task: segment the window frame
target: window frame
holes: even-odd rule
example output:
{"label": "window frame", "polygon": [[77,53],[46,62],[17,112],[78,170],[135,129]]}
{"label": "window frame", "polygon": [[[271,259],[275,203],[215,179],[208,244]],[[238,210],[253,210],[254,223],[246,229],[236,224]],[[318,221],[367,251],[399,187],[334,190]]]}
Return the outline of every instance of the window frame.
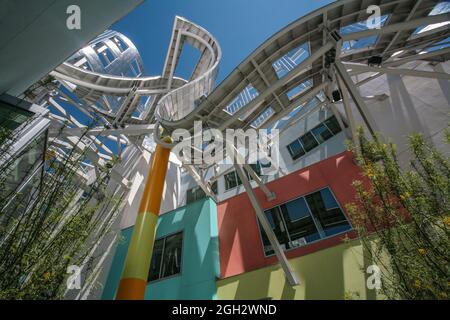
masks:
{"label": "window frame", "polygon": [[[26,144],[26,146],[13,155],[14,161],[15,162],[23,156],[28,156],[28,153],[34,148],[38,146],[41,141],[43,143],[41,152],[40,152],[40,160],[38,156],[34,163],[26,172],[15,187],[10,192],[7,196],[8,200],[4,206],[5,210],[11,204],[18,194],[22,192],[22,191],[37,174],[40,174],[40,183],[38,187],[40,189],[43,182],[45,166],[45,155],[48,149],[48,129],[45,129],[44,131],[38,134]],[[14,163],[14,167],[18,166],[18,163]],[[9,183],[5,180],[5,186]],[[8,178],[12,171],[7,175]]]}
{"label": "window frame", "polygon": [[[325,123],[324,121],[317,126],[311,129],[310,131],[315,138],[319,144],[321,144],[332,138],[335,134],[331,131]],[[323,132],[328,132],[330,135],[326,138],[325,139],[322,135]],[[324,128],[326,130],[316,134],[316,130],[317,132],[320,128]],[[331,116],[330,119],[332,118]]]}
{"label": "window frame", "polygon": [[[203,190],[199,185],[197,185],[190,188],[186,191],[186,205],[188,205],[205,198],[207,197],[206,193]],[[194,197],[194,199],[193,200],[189,202],[188,199],[188,192],[191,192],[191,193]],[[199,190],[201,190],[200,193],[201,196],[199,198]],[[195,189],[195,191],[193,194],[191,191]]]}
{"label": "window frame", "polygon": [[[229,172],[225,174],[224,173],[225,190],[225,192],[232,190],[236,188],[242,184],[242,182],[239,184],[238,176],[237,175],[236,170],[233,170]],[[237,185],[228,188],[227,185],[227,181],[226,176],[228,176],[229,175],[233,173],[235,178],[236,184]]]}
{"label": "window frame", "polygon": [[[277,207],[280,207],[285,204],[296,200],[300,198],[304,198],[312,219],[321,238],[313,241],[309,242],[302,246],[294,247],[287,249],[283,249],[284,252],[287,252],[301,248],[304,248],[315,243],[350,232],[354,230],[352,223],[347,214],[336,197],[332,189],[329,185],[327,185],[296,197],[288,200],[273,206],[273,207],[263,209],[264,213],[268,210],[273,210]],[[323,231],[324,237],[321,232],[322,228],[317,226],[317,222],[315,217],[314,217],[307,201],[306,196],[313,194],[322,190],[328,188],[331,194],[334,198],[339,208],[343,214],[350,227],[349,229],[329,236],[326,236]],[[267,254],[264,248],[264,243],[262,235],[263,230],[258,219],[255,214],[255,218],[259,233],[259,237],[261,246],[261,250],[263,251],[264,258],[274,257],[275,253]],[[284,224],[284,218],[281,214]]]}
{"label": "window frame", "polygon": [[[315,217],[312,211],[307,199],[306,200],[307,195],[305,195],[305,199],[306,202],[312,215],[317,223],[318,229],[320,226],[320,230],[321,238],[323,233],[323,238],[334,236],[335,235],[327,236],[326,234],[327,230],[327,226],[322,224],[321,220],[322,220],[320,216]],[[345,214],[331,189],[332,188],[328,188],[330,192],[330,193],[337,205],[338,206],[327,209],[325,205],[325,202],[323,196],[321,196],[324,207],[326,211],[335,210],[333,209],[338,209],[342,212],[344,217],[348,224],[352,227],[348,218]],[[322,193],[323,190],[328,189],[326,188],[321,188],[317,193]],[[313,193],[308,194],[310,195],[316,193],[315,191],[314,193]],[[349,231],[347,230],[348,231],[343,231],[345,232]]]}
{"label": "window frame", "polygon": [[[331,139],[343,131],[340,127],[339,123],[335,115],[331,115],[331,116],[322,121],[318,124],[309,130],[305,132],[297,138],[292,141],[285,146],[288,151],[289,155],[291,156],[291,160],[294,162],[301,158],[318,147],[322,144]],[[318,138],[316,136],[313,131],[314,130],[323,125],[331,132],[332,136],[322,142],[320,142]],[[303,141],[301,139],[308,134],[311,134],[314,139],[317,143],[317,145],[310,149],[311,150],[306,151]],[[294,143],[298,142],[301,146],[304,152],[304,153],[300,155],[297,157],[293,155],[290,145]],[[335,119],[339,126],[339,131],[335,133],[333,131],[326,123],[326,121],[328,121],[333,118]],[[344,127],[347,128],[347,126],[345,122],[344,123]]]}
{"label": "window frame", "polygon": [[218,193],[218,180],[214,180],[211,184],[211,189],[213,193],[213,194],[218,195],[219,191]]}
{"label": "window frame", "polygon": [[[338,134],[343,131],[341,127],[340,126],[339,122],[335,115],[333,115],[323,121],[322,124],[324,124],[332,134],[334,136]],[[335,133],[333,131],[330,127],[326,122],[328,121],[328,122],[332,120],[334,118],[335,122],[336,120],[337,128],[340,130]],[[344,126],[346,129],[347,125],[344,121],[344,119],[342,119]]]}
{"label": "window frame", "polygon": [[[302,144],[305,151],[307,153],[313,150],[318,147],[321,143],[320,143],[312,132],[312,129],[303,134],[298,140],[302,143]],[[305,142],[303,139],[305,139],[309,138],[310,135],[312,137],[312,141],[310,142],[315,142],[315,145],[310,148],[307,150]]]}
{"label": "window frame", "polygon": [[[228,172],[223,175],[225,184],[225,192],[232,190],[239,187],[243,185],[243,184],[239,176],[236,171],[236,170],[233,169],[232,171]],[[232,173],[233,172],[234,172],[237,184],[236,186],[232,187],[227,189],[227,181],[225,177],[226,176]],[[259,166],[258,167],[258,169],[256,171],[252,166],[252,168],[259,177],[261,177],[261,171],[262,167],[260,162],[258,160],[258,162],[253,165]],[[244,168],[245,169],[243,169],[250,183],[254,180],[250,173]],[[251,166],[254,164],[248,164]]]}
{"label": "window frame", "polygon": [[[306,152],[303,146],[301,141],[297,138],[297,139],[288,144],[287,147],[288,151],[290,155],[293,160],[296,160],[300,158],[304,155],[306,154]],[[295,153],[294,152],[291,146],[291,145],[295,143],[298,143],[300,146],[300,150],[301,148],[302,152],[293,154]]]}
{"label": "window frame", "polygon": [[[179,276],[182,276],[183,270],[184,259],[183,255],[185,250],[184,245],[184,229],[169,233],[161,237],[155,239],[154,243],[159,240],[164,239],[161,262],[159,268],[159,275],[158,279],[150,280],[149,280],[151,264],[150,260],[150,264],[147,276],[147,285],[151,284],[168,279]],[[167,238],[179,234],[181,234],[181,242],[182,242],[181,246],[180,273],[173,274],[169,276],[163,277],[161,277],[161,270],[163,263],[166,244],[166,240]],[[152,254],[151,259],[152,261],[153,257],[153,251]]]}
{"label": "window frame", "polygon": [[[376,45],[381,35],[372,35],[357,39],[353,44],[349,41],[343,41],[341,49],[341,55],[347,55],[356,53],[362,51],[373,49]],[[354,22],[340,27],[338,32],[341,36],[350,34],[369,30],[369,28],[359,30],[352,32],[348,32],[344,29],[353,26],[363,25],[365,23],[365,19],[360,21]],[[381,14],[380,18],[381,28],[389,24],[392,16],[391,12],[386,14],[382,15]],[[370,44],[360,47],[354,48],[355,42],[357,45],[358,41],[370,39],[372,38],[374,39]]]}
{"label": "window frame", "polygon": [[[308,41],[302,42],[293,47],[289,50],[277,57],[275,61],[271,63],[271,66],[273,71],[277,77],[277,79],[281,79],[288,75],[293,69],[311,56],[311,45],[310,41],[306,40]],[[296,49],[298,49],[301,47],[305,46],[306,44],[308,56],[299,63],[296,64],[291,70],[287,70],[281,77],[275,68],[274,64],[279,63],[281,63],[281,60],[287,55]]]}

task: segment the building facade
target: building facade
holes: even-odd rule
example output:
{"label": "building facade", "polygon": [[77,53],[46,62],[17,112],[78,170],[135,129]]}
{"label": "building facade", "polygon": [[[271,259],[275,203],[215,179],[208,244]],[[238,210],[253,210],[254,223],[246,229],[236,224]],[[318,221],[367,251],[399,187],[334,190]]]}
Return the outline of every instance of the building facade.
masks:
{"label": "building facade", "polygon": [[[276,197],[270,199],[260,185],[249,176],[251,185],[273,231],[299,281],[297,285],[290,284],[255,214],[255,209],[233,165],[222,165],[202,171],[215,195],[209,198],[190,173],[179,167],[179,193],[172,209],[164,209],[159,219],[155,246],[172,230],[180,230],[179,219],[172,219],[181,212],[197,211],[194,217],[205,214],[203,210],[196,209],[199,203],[215,202],[215,206],[209,206],[210,223],[216,223],[218,254],[213,256],[216,266],[215,288],[206,295],[198,287],[202,281],[189,267],[197,260],[197,254],[182,254],[178,273],[162,279],[149,279],[145,298],[156,299],[326,299],[383,299],[378,290],[367,287],[367,281],[371,273],[366,268],[373,263],[368,260],[352,226],[352,218],[345,207],[356,198],[352,182],[360,180],[370,187],[346,146],[353,132],[341,97],[331,105],[322,103],[326,98],[326,92],[320,92],[314,98],[294,109],[287,119],[279,119],[272,128],[280,129],[280,168],[275,175],[260,177],[264,184]],[[448,125],[448,115],[450,111],[449,86],[448,80],[419,77],[415,75],[382,74],[372,80],[366,74],[351,76],[355,83],[361,82],[358,90],[368,109],[378,132],[398,146],[398,156],[401,163],[407,165],[408,153],[407,136],[418,132],[445,154],[450,154],[448,146],[444,142],[444,132]],[[311,55],[310,46],[302,45],[293,48],[272,63],[275,74],[280,80]],[[241,91],[236,90],[235,98],[230,99],[225,109],[232,114],[249,104],[261,94],[254,86],[247,86]],[[113,284],[117,284],[124,257],[123,246],[119,245],[107,283],[104,299],[112,299],[114,295]],[[423,61],[406,62],[402,67],[418,71],[437,72],[448,72],[449,65],[445,60]],[[371,48],[377,38],[362,42],[349,42],[343,46],[343,54],[349,55]],[[312,81],[304,81],[294,87],[290,86],[285,92],[288,99],[293,100],[313,86]],[[276,112],[271,107],[249,122],[255,129],[269,122]],[[192,238],[183,238],[182,248],[202,243],[203,236],[195,232]],[[366,123],[358,111],[356,103],[351,103],[355,123],[364,127]],[[356,28],[365,30],[360,22],[341,30]],[[193,291],[182,291],[183,283],[190,283]],[[446,5],[437,3],[435,7],[446,13]],[[154,254],[151,266],[162,258]],[[121,232],[128,238],[130,232],[126,229]],[[187,222],[184,228],[189,229],[191,224]],[[209,223],[204,232],[212,228]],[[388,20],[384,16],[382,23]],[[255,172],[259,171],[256,163]]]}
{"label": "building facade", "polygon": [[[162,145],[159,128],[170,134],[177,128],[193,129],[194,120],[201,119],[207,128],[216,126],[221,132],[227,129],[268,129],[272,135],[279,131],[279,166],[274,175],[260,175],[264,163],[256,162],[248,166],[220,163],[208,166],[186,164],[176,153],[170,154],[145,295],[145,299],[342,299],[350,297],[365,299],[383,299],[378,291],[367,286],[369,261],[353,227],[353,218],[346,209],[356,196],[352,183],[358,179],[370,188],[346,143],[356,138],[356,127],[361,126],[368,136],[377,131],[398,146],[398,156],[403,167],[409,164],[408,135],[419,132],[432,144],[446,155],[450,154],[449,146],[443,142],[450,111],[449,55],[448,2],[403,0],[382,2],[381,28],[371,29],[366,26],[367,13],[361,0],[342,0],[310,13],[277,32],[254,51],[217,88],[214,83],[221,57],[221,49],[216,39],[205,29],[181,17],[176,17],[162,75],[154,77],[145,76],[143,64],[136,47],[126,36],[114,31],[106,31],[50,73],[51,89],[40,86],[28,90],[38,104],[49,109],[46,119],[51,119],[50,138],[60,137],[54,132],[62,128],[61,147],[80,148],[76,139],[82,136],[86,155],[82,179],[87,186],[102,167],[116,159],[107,188],[110,194],[124,194],[120,213],[114,220],[109,234],[97,242],[92,252],[93,273],[83,272],[84,286],[78,290],[68,290],[67,297],[75,299],[115,299],[144,188],[156,145]],[[189,80],[173,76],[185,44],[191,45],[201,53]]]}
{"label": "building facade", "polygon": [[[220,299],[342,299],[350,297],[362,299],[382,299],[377,290],[369,290],[366,285],[369,275],[367,268],[371,263],[365,259],[363,249],[352,228],[352,219],[345,206],[355,200],[355,191],[351,183],[356,180],[365,180],[350,151],[346,151],[346,136],[334,121],[326,121],[334,117],[329,107],[305,114],[298,124],[287,129],[280,139],[281,165],[280,175],[261,177],[267,180],[267,186],[277,197],[269,202],[263,191],[252,181],[259,200],[268,217],[294,271],[299,276],[300,284],[294,287],[289,284],[260,227],[251,203],[243,186],[238,181],[232,168],[224,166],[221,177],[217,179],[216,205],[209,207],[209,215],[217,217],[210,222],[216,223],[219,254],[214,257],[220,268],[215,284],[215,291],[211,298]],[[375,84],[368,83],[360,89],[386,95],[381,101],[372,100],[368,103],[379,125],[399,147],[400,160],[406,151],[406,136],[415,132],[430,132],[426,137],[441,150],[448,153],[442,136],[447,125],[449,102],[446,97],[446,82],[430,79],[384,76]],[[187,172],[181,172],[180,177],[181,187],[178,208],[161,215],[159,224],[178,226],[180,220],[171,218],[181,210],[196,210],[199,202],[215,202],[204,194]],[[180,282],[192,276],[183,267],[182,261],[180,272],[171,279],[161,279],[153,283],[149,281],[146,297],[156,299],[209,299],[195,292],[180,296],[179,290],[171,286],[171,281],[178,277]],[[298,157],[291,149],[292,142],[311,131],[318,145]],[[107,285],[118,282],[124,251],[118,251],[112,263],[115,278],[108,277]],[[199,235],[190,239],[183,239],[183,247],[203,242]],[[322,130],[317,130],[323,123],[328,124],[328,139],[320,143]],[[388,109],[397,115],[396,127],[392,123],[392,116],[386,117]],[[188,254],[181,257],[188,264],[197,256]],[[158,227],[158,239],[163,236],[167,227]],[[399,99],[399,87],[404,88],[403,96],[408,100]],[[111,299],[115,296],[109,291],[103,298]],[[438,65],[446,69],[450,67],[446,63]],[[424,64],[423,69],[435,67]],[[413,125],[412,116],[418,121]],[[317,218],[325,215],[324,220]],[[419,112],[421,116],[414,117]]]}

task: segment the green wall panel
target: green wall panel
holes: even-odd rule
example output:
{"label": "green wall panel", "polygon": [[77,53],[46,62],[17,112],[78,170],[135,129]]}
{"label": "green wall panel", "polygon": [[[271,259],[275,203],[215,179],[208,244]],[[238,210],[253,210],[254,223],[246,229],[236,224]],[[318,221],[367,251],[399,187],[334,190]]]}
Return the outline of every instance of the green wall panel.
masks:
{"label": "green wall panel", "polygon": [[[180,274],[174,276],[149,283],[146,290],[145,299],[155,300],[162,299],[216,299],[216,279],[219,275],[219,262],[217,216],[216,204],[209,197],[197,201],[189,205],[164,214],[159,217],[156,236],[158,238],[181,231],[183,232],[182,265]],[[102,297],[104,299],[114,299],[123,268],[128,246],[132,231],[132,227],[121,231],[122,238],[117,247]]]}

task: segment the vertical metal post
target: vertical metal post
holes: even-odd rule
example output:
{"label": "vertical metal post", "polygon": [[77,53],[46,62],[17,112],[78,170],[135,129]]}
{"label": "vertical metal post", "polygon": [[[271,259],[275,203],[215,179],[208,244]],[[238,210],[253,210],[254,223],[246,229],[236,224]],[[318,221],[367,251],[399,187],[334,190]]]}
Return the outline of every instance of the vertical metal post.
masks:
{"label": "vertical metal post", "polygon": [[[136,220],[130,242],[123,272],[116,297],[117,300],[143,300],[145,293],[155,237],[156,229],[156,225],[160,208],[165,178],[169,161],[170,149],[158,144],[153,155],[148,175]],[[167,137],[162,140],[167,143],[171,143],[171,139]]]}

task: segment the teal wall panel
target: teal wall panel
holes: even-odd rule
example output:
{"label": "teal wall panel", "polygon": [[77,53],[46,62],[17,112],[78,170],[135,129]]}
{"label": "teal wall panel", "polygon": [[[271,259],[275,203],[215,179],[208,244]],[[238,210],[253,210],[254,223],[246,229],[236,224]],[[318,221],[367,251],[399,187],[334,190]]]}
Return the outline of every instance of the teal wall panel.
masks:
{"label": "teal wall panel", "polygon": [[[146,290],[145,299],[153,300],[164,299],[216,299],[216,279],[220,274],[218,243],[217,210],[215,202],[208,198],[197,201],[189,205],[161,215],[158,220],[156,237],[160,238],[183,230],[182,266],[180,274],[174,276],[149,283]],[[132,227],[122,230],[122,238],[117,247],[102,297],[104,299],[113,299],[119,283],[132,231]]]}

